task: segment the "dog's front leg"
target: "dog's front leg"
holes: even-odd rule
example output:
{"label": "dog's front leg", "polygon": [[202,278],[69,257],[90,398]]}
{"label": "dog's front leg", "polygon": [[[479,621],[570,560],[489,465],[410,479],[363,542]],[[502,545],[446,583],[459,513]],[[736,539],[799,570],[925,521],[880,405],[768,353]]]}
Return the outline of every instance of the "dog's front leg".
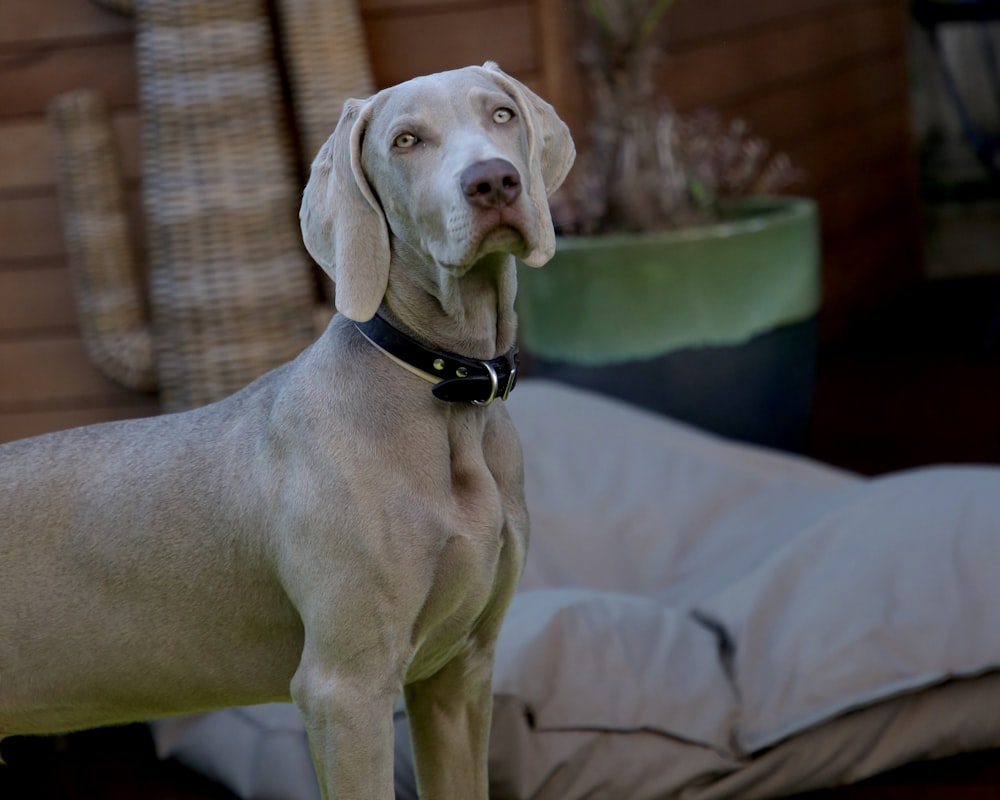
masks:
{"label": "dog's front leg", "polygon": [[312,755],[324,800],[394,800],[393,766],[393,708],[400,689],[398,683],[379,674],[347,674],[303,661],[292,683],[292,696],[304,718]]}
{"label": "dog's front leg", "polygon": [[406,686],[404,690],[420,800],[486,800],[488,796],[487,762],[492,708],[492,679],[493,645],[487,648],[468,649],[452,660],[441,670],[430,678]]}

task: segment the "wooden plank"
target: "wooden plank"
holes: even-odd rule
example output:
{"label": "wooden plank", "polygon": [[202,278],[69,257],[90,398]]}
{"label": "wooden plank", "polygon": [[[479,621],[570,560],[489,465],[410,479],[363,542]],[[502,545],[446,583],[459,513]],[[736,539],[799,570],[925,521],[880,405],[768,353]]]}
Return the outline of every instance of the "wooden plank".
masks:
{"label": "wooden plank", "polygon": [[21,260],[62,257],[65,252],[62,236],[58,205],[55,194],[47,194],[18,197],[0,197],[0,241],[2,248],[0,259]]}
{"label": "wooden plank", "polygon": [[850,237],[843,237],[828,244],[824,251],[823,278],[823,301],[820,317],[821,339],[828,342],[841,338],[855,325],[865,320],[877,308],[900,289],[918,279],[921,274],[921,256],[919,250],[919,238],[914,235],[914,219],[904,211],[897,215],[875,220],[868,227],[855,230]]}
{"label": "wooden plank", "polygon": [[536,45],[536,16],[533,2],[528,0],[460,8],[431,9],[419,14],[376,16],[366,20],[368,44],[377,86],[390,86],[418,75],[496,60],[506,72],[521,78],[525,72],[538,74],[540,67]]}
{"label": "wooden plank", "polygon": [[96,89],[104,95],[113,109],[134,108],[137,104],[136,67],[131,37],[121,35],[117,38],[96,43],[57,47],[41,46],[26,48],[3,48],[0,53],[0,116],[43,115],[50,100],[63,93],[79,89]]}
{"label": "wooden plank", "polygon": [[62,260],[47,260],[28,269],[0,270],[0,336],[19,335],[48,330],[75,331],[76,315],[69,271]]}
{"label": "wooden plank", "polygon": [[537,0],[537,10],[538,46],[544,85],[542,93],[546,100],[552,104],[562,119],[573,129],[582,129],[583,86],[579,78],[579,70],[572,55],[576,46],[571,37],[571,29],[565,22],[570,11],[567,4],[573,0]]}
{"label": "wooden plank", "polygon": [[[62,224],[59,205],[54,189],[48,191],[22,195],[18,194],[0,195],[0,268],[9,267],[15,262],[65,257],[66,252],[62,234]],[[127,185],[125,193],[126,210],[129,216],[129,228],[137,254],[146,250],[146,232],[138,187]]]}
{"label": "wooden plank", "polygon": [[721,107],[724,114],[744,118],[750,123],[756,133],[768,139],[776,148],[794,151],[798,146],[838,125],[857,124],[860,119],[878,109],[891,105],[901,109],[908,106],[907,84],[905,73],[905,52],[897,52],[847,65],[843,69],[817,76],[809,80],[756,93],[737,103]]}
{"label": "wooden plank", "polygon": [[129,18],[109,12],[99,7],[91,0],[4,0],[0,5],[0,46],[12,43],[25,44],[129,32],[133,25]]}
{"label": "wooden plank", "polygon": [[905,154],[887,154],[886,158],[856,164],[852,173],[843,175],[839,181],[826,187],[814,196],[819,206],[821,224],[825,239],[830,241],[836,238],[850,238],[854,230],[888,214],[901,214],[907,208],[915,218],[913,183],[914,168]]}
{"label": "wooden plank", "polygon": [[[55,166],[56,156],[54,130],[44,117],[27,117],[0,123],[0,193],[11,190],[30,190],[52,186],[56,183]],[[111,120],[119,156],[119,163],[124,179],[135,182],[140,174],[139,119],[136,111],[128,110],[113,114]]]}
{"label": "wooden plank", "polygon": [[[661,39],[667,49],[709,39],[720,39],[761,27],[778,27],[788,24],[795,24],[802,19],[832,16],[844,10],[872,5],[871,0],[752,0],[679,0],[670,11],[664,23]],[[902,14],[906,0],[880,0],[896,6]]]}
{"label": "wooden plank", "polygon": [[913,161],[909,110],[904,104],[891,104],[869,115],[851,118],[826,129],[820,134],[800,143],[788,151],[796,166],[806,174],[803,181],[795,190],[812,195],[828,186],[841,183],[844,176],[862,165],[876,164],[885,160],[903,159]]}
{"label": "wooden plank", "polygon": [[359,0],[358,7],[363,16],[388,13],[401,12],[405,13],[433,8],[439,10],[446,7],[457,7],[486,6],[490,5],[489,0],[434,0],[430,2],[426,0]]}
{"label": "wooden plank", "polygon": [[81,408],[70,406],[44,409],[15,411],[0,409],[0,443],[59,430],[87,425],[124,419],[152,416],[159,412],[158,401],[153,397],[136,393],[134,397],[118,404],[90,406]]}
{"label": "wooden plank", "polygon": [[[706,43],[713,44],[763,28],[776,28],[799,24],[804,20],[832,16],[845,11],[872,5],[871,0],[753,0],[678,0],[665,17],[657,33],[659,46],[665,52]],[[583,3],[573,2],[565,22],[572,30],[572,37],[578,41],[584,37],[588,23]],[[901,19],[905,14],[905,0],[878,0],[879,3],[895,6]]]}
{"label": "wooden plank", "polygon": [[722,39],[714,39],[694,47],[673,49],[667,53],[657,73],[657,83],[675,106],[681,109],[707,105],[727,105],[748,94],[756,95],[766,87],[776,84],[790,85],[831,72],[873,56],[880,57],[887,51],[902,52],[904,41],[896,10],[891,4],[882,3],[871,7],[849,8],[846,12],[828,14],[818,18],[805,18],[796,24],[778,28],[765,28]]}
{"label": "wooden plank", "polygon": [[0,123],[0,192],[52,186],[55,181],[54,152],[54,138],[51,130],[43,117],[29,117]]}
{"label": "wooden plank", "polygon": [[75,335],[66,334],[47,338],[0,341],[0,408],[25,408],[32,404],[68,401],[81,405],[108,404],[113,401],[126,403],[133,393],[108,379],[93,366],[84,350],[82,340]]}

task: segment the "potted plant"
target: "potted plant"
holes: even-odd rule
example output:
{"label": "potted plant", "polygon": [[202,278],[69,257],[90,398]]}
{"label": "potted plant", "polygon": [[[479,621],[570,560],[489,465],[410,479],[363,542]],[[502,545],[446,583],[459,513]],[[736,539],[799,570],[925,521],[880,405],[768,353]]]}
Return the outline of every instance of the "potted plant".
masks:
{"label": "potted plant", "polygon": [[819,261],[816,210],[812,201],[773,194],[799,177],[785,155],[776,154],[740,120],[728,122],[710,110],[682,116],[656,96],[652,72],[658,56],[656,33],[674,0],[586,0],[589,33],[580,55],[592,105],[591,123],[569,182],[551,203],[559,235],[556,257],[543,270],[519,270],[520,335],[534,373],[595,389],[736,438],[797,450],[802,445],[813,396]]}

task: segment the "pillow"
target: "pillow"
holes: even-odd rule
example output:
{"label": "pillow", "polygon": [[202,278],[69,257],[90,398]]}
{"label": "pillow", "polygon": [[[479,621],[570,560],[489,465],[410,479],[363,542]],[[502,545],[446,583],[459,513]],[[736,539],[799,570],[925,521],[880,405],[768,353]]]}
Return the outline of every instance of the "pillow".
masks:
{"label": "pillow", "polygon": [[594,728],[623,731],[648,730],[703,745],[729,756],[739,704],[719,656],[719,642],[713,632],[686,613],[637,596],[590,590],[534,590],[515,596],[500,635],[494,672],[494,693],[519,698],[535,729],[550,731]]}
{"label": "pillow", "polygon": [[739,740],[745,751],[757,751],[803,729],[857,707],[959,677],[967,677],[1000,668],[1000,639],[986,632],[1000,631],[1000,469],[949,467],[900,473],[858,485],[832,505],[824,506],[767,559],[697,607],[697,613],[720,631],[731,646],[733,673],[742,706]]}
{"label": "pillow", "polygon": [[811,513],[813,499],[860,482],[856,476],[798,457],[721,439],[647,411],[591,393],[540,380],[526,380],[506,403],[521,437],[525,464],[525,493],[533,530],[521,589],[575,586],[614,592],[688,599],[727,585],[779,545],[785,532],[772,524],[773,515],[782,513],[792,527],[803,514]]}

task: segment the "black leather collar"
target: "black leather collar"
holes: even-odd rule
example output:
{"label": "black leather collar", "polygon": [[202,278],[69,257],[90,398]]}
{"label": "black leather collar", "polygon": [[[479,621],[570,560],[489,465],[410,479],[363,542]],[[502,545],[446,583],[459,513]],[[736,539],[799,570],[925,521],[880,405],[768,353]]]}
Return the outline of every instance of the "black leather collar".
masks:
{"label": "black leather collar", "polygon": [[469,358],[452,353],[428,348],[392,326],[376,314],[370,321],[355,324],[356,328],[370,341],[385,352],[427,376],[429,381],[435,381],[431,392],[440,400],[451,402],[467,402],[479,405],[488,405],[498,398],[506,400],[516,383],[519,365],[518,350],[515,345],[502,357],[486,361]]}

